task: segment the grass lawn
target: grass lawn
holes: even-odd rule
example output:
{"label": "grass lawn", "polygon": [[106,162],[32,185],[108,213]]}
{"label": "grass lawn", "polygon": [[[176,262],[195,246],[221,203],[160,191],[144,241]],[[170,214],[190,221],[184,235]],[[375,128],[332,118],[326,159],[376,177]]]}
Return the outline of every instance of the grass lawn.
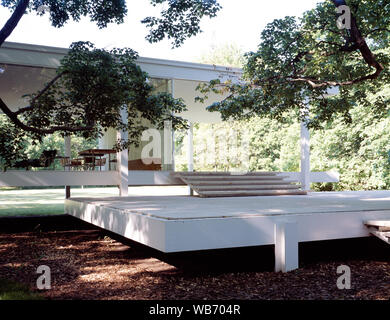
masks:
{"label": "grass lawn", "polygon": [[[8,189],[0,190],[0,217],[11,216],[27,216],[64,214],[64,200],[65,192],[63,188],[52,189],[36,189],[16,190]],[[185,195],[187,191],[186,187],[129,187],[129,195]],[[72,197],[109,197],[118,196],[118,188],[114,187],[106,187],[102,188],[73,188],[71,192]]]}
{"label": "grass lawn", "polygon": [[37,294],[30,291],[26,285],[14,282],[13,281],[3,280],[0,279],[0,301],[3,300],[41,300],[44,298],[43,297]]}

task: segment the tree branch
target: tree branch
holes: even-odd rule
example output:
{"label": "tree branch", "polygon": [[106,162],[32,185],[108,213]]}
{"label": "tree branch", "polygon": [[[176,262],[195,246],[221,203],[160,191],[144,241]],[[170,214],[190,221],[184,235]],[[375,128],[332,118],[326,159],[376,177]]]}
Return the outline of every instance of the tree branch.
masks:
{"label": "tree branch", "polygon": [[330,86],[348,86],[352,85],[369,80],[373,80],[379,77],[379,76],[382,71],[383,70],[377,69],[375,73],[359,78],[352,80],[339,82],[335,81],[320,81],[320,80],[308,77],[300,77],[287,79],[288,81],[295,82],[305,82],[312,86],[314,88],[318,88]]}
{"label": "tree branch", "polygon": [[30,106],[28,106],[21,108],[15,112],[13,113],[17,116],[24,112],[33,110],[34,109],[36,100],[44,94],[57,80],[63,76],[66,72],[62,72],[57,75],[48,83],[46,85],[31,101],[31,102]]}
{"label": "tree branch", "polygon": [[[367,44],[366,40],[361,33],[357,24],[356,18],[351,14],[351,28],[350,32],[351,39],[353,43],[352,47],[361,52],[362,56],[368,65],[375,68],[376,72],[369,76],[361,78],[361,79],[365,78],[370,79],[373,77],[377,78],[384,69],[384,68],[376,59],[374,55]],[[342,5],[346,5],[346,0],[331,0],[337,8]]]}
{"label": "tree branch", "polygon": [[4,112],[3,113],[7,115],[10,120],[18,127],[26,131],[35,133],[40,134],[52,134],[58,131],[75,132],[79,132],[90,131],[94,129],[94,126],[81,126],[77,127],[61,126],[55,126],[51,127],[48,129],[42,129],[34,127],[29,126],[23,123],[18,117],[15,112],[12,112],[0,97],[0,110]]}
{"label": "tree branch", "polygon": [[366,36],[367,36],[373,33],[378,32],[389,32],[390,34],[390,29],[384,28],[376,28],[378,29],[374,29],[368,32],[367,32]]}
{"label": "tree branch", "polygon": [[[313,88],[317,88],[329,86],[346,86],[356,84],[364,81],[371,80],[378,78],[384,69],[383,65],[379,63],[374,55],[370,49],[365,39],[362,35],[357,24],[356,18],[351,14],[351,24],[350,37],[347,42],[345,46],[340,47],[340,51],[347,52],[351,53],[359,50],[365,62],[371,67],[375,68],[375,72],[371,74],[353,80],[347,81],[343,81],[339,82],[335,81],[321,81],[317,79],[302,76],[293,77],[287,80],[295,82],[305,82],[312,86]],[[347,5],[345,0],[331,0],[337,8],[342,5]],[[305,56],[305,52],[303,55],[298,55],[294,61],[297,62]],[[330,43],[328,44],[339,45],[336,43]],[[378,31],[379,30],[374,30],[371,32]]]}
{"label": "tree branch", "polygon": [[24,14],[29,4],[29,0],[20,0],[17,5],[14,12],[13,13],[9,19],[0,31],[0,47],[10,35],[16,27]]}

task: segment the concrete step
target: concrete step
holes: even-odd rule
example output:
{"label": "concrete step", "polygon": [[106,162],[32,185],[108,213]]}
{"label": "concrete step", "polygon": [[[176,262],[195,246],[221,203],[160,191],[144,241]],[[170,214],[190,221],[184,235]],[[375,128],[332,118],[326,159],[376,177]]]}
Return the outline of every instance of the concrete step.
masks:
{"label": "concrete step", "polygon": [[266,196],[287,195],[306,195],[307,193],[308,192],[297,190],[262,190],[254,191],[245,190],[241,191],[206,191],[198,192],[200,197],[237,197],[262,196]]}
{"label": "concrete step", "polygon": [[238,173],[230,172],[175,172],[174,171],[173,176],[177,177],[198,176],[276,176],[277,174],[278,173],[270,172],[250,172],[246,173],[246,172],[241,173],[237,172]]}
{"label": "concrete step", "polygon": [[364,224],[370,226],[375,226],[390,227],[390,220],[367,220],[369,221],[365,221]]}
{"label": "concrete step", "polygon": [[217,186],[221,188],[225,186],[244,186],[251,185],[256,186],[256,185],[260,186],[265,185],[284,185],[294,183],[299,183],[298,181],[290,180],[258,180],[250,181],[252,180],[234,181],[213,181],[195,180],[191,180],[191,184],[199,186]]}
{"label": "concrete step", "polygon": [[281,181],[288,176],[202,176],[196,175],[198,176],[191,176],[181,177],[182,179],[190,182],[195,181],[245,181],[250,180],[254,181],[271,180],[277,180]]}
{"label": "concrete step", "polygon": [[374,227],[369,227],[369,229],[370,233],[383,241],[389,244],[390,244],[390,232],[388,232],[378,231],[378,229]]}
{"label": "concrete step", "polygon": [[296,181],[292,181],[288,176],[273,172],[256,172],[241,174],[237,174],[229,172],[179,172],[173,174],[187,184],[202,197],[231,197],[250,196],[283,195],[303,195],[308,193],[301,190],[301,185]]}
{"label": "concrete step", "polygon": [[370,228],[374,228],[378,231],[383,232],[390,231],[390,220],[371,220],[363,222],[365,225]]}
{"label": "concrete step", "polygon": [[198,192],[211,191],[236,191],[243,190],[247,191],[264,190],[294,190],[300,189],[301,186],[297,185],[288,184],[276,185],[268,184],[270,185],[249,185],[245,184],[247,185],[239,185],[209,186],[191,185],[191,186],[194,190]]}

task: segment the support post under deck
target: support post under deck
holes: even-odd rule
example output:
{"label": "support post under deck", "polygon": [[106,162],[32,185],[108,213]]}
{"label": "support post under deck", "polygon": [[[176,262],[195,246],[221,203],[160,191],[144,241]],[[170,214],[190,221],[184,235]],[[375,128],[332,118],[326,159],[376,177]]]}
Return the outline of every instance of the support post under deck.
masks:
{"label": "support post under deck", "polygon": [[309,130],[304,122],[302,122],[301,125],[301,135],[300,139],[301,143],[301,178],[302,190],[306,191],[310,191],[310,182],[311,184],[310,177],[310,135]]}
{"label": "support post under deck", "polygon": [[288,272],[296,269],[299,267],[298,246],[298,236],[297,223],[288,221],[284,222],[276,223],[274,227],[275,247],[275,272]]}
{"label": "support post under deck", "polygon": [[[124,149],[117,153],[117,168],[119,176],[119,192],[121,197],[127,197],[128,195],[128,158],[128,149]],[[117,132],[117,139],[127,141],[128,139],[128,132],[122,130]],[[127,107],[122,107],[121,114],[122,122],[127,124],[128,116]]]}
{"label": "support post under deck", "polygon": [[[64,154],[66,158],[67,156],[70,162],[71,156],[71,137],[70,135],[66,135],[64,139]],[[71,197],[71,186],[65,186],[65,198],[67,199]],[[65,171],[69,171],[69,166],[65,166]]]}
{"label": "support post under deck", "polygon": [[[187,160],[188,164],[188,172],[193,172],[194,170],[193,153],[194,155],[193,138],[193,124],[190,120],[189,122],[189,126],[187,134],[188,138]],[[192,196],[194,195],[193,190],[189,185],[188,189],[189,195]]]}

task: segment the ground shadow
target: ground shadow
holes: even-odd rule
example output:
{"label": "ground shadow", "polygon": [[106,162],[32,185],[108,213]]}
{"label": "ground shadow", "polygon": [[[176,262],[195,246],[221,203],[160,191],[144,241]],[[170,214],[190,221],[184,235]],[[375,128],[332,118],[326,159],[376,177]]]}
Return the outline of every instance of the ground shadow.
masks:
{"label": "ground shadow", "polygon": [[[1,218],[0,232],[4,233],[37,231],[41,232],[52,231],[63,231],[76,232],[75,230],[99,230],[99,237],[107,236],[126,245],[125,252],[112,252],[113,258],[117,255],[126,256],[130,259],[142,259],[155,258],[177,268],[180,272],[193,274],[239,272],[269,272],[274,270],[274,246],[248,247],[242,248],[211,250],[166,254],[109,231],[91,225],[69,215],[64,216],[17,218]],[[375,237],[363,238],[299,243],[299,255],[300,267],[308,267],[320,263],[341,263],[353,260],[390,262],[390,246]]]}
{"label": "ground shadow", "polygon": [[[272,272],[274,269],[274,262],[275,258],[273,245],[255,247],[251,247],[198,251],[166,254],[133,241],[111,232],[105,232],[108,236],[126,245],[135,250],[145,257],[152,257],[158,259],[179,269],[185,273],[201,273],[252,272]],[[390,262],[390,246],[375,237],[337,240],[309,242],[299,244],[299,257],[300,267],[308,267],[320,263],[341,263],[353,260],[368,261],[372,260],[386,262]]]}

